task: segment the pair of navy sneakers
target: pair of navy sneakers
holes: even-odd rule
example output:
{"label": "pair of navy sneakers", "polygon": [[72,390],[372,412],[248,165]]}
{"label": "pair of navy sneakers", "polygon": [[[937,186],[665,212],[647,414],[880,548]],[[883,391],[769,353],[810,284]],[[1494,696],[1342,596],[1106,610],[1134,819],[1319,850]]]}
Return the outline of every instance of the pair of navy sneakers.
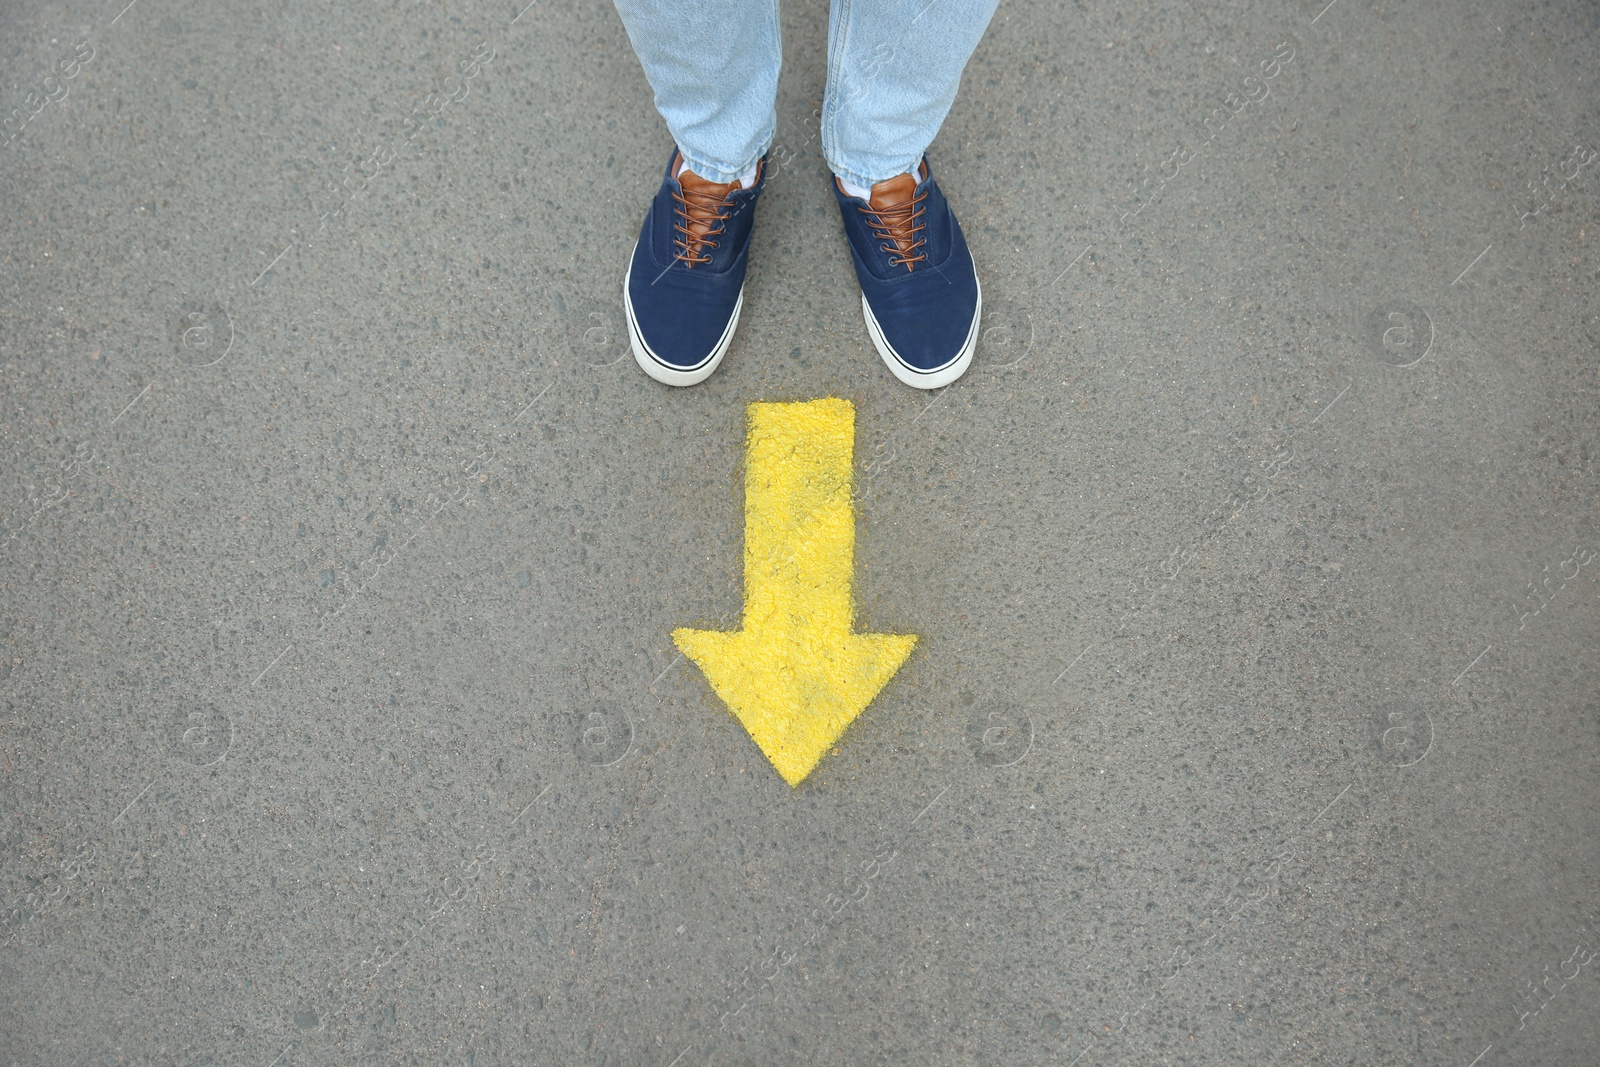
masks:
{"label": "pair of navy sneakers", "polygon": [[[891,372],[903,383],[922,389],[938,388],[957,380],[971,364],[979,328],[981,292],[968,245],[924,158],[915,176],[908,173],[872,186],[867,199],[848,195],[836,178],[833,183],[861,290],[867,332]],[[759,162],[751,185],[709,182],[683,168],[675,150],[633,252],[623,290],[632,350],[640,367],[655,380],[673,386],[697,385],[715,370],[731,344],[741,310],[754,210],[765,181],[766,157]]]}

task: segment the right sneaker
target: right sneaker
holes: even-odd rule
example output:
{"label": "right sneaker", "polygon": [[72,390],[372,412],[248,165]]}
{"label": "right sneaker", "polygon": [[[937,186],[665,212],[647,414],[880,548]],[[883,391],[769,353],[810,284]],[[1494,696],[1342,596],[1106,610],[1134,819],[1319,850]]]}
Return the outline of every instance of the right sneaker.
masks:
{"label": "right sneaker", "polygon": [[623,292],[632,350],[640,367],[656,381],[673,386],[689,386],[701,382],[715,370],[730,346],[739,317],[755,205],[763,186],[766,157],[758,162],[752,185],[710,182],[681,167],[681,155],[675,150],[660,188],[653,201],[632,255]]}
{"label": "right sneaker", "polygon": [[868,332],[885,364],[899,381],[919,389],[934,389],[950,384],[965,374],[973,359],[981,316],[981,290],[970,251],[957,220],[923,159],[916,170],[872,185],[866,198],[850,194],[837,176],[833,183],[862,294],[863,313]]}

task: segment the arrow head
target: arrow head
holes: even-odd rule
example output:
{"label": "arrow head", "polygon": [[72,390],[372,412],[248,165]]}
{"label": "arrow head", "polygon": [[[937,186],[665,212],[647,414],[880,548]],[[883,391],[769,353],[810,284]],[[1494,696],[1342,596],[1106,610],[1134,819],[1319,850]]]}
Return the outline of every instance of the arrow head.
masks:
{"label": "arrow head", "polygon": [[907,658],[917,642],[915,635],[804,632],[780,635],[677,629],[672,635],[679,649],[698,665],[710,683],[784,779],[795,787],[807,776],[845,729],[869,704]]}

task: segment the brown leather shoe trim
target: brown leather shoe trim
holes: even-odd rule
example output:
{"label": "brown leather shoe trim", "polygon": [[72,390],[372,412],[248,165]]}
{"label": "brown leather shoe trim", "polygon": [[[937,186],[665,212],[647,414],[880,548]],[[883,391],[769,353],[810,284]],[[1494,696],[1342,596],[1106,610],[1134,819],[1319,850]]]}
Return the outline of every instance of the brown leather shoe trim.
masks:
{"label": "brown leather shoe trim", "polygon": [[[675,242],[679,248],[675,257],[689,267],[710,261],[710,256],[703,253],[708,249],[717,247],[715,237],[723,232],[723,224],[730,216],[727,210],[731,205],[730,196],[741,188],[739,181],[717,183],[708,181],[688,170],[684,170],[676,175],[681,191],[672,194],[676,204]],[[682,154],[675,156],[672,168],[677,173]],[[761,172],[758,164],[757,182]]]}
{"label": "brown leather shoe trim", "polygon": [[[873,222],[875,236],[886,243],[879,247],[891,254],[890,265],[904,265],[910,273],[915,264],[926,260],[926,253],[920,250],[926,245],[923,203],[927,194],[916,195],[918,178],[909,173],[873,185],[868,206],[860,209]],[[919,163],[919,174],[926,173]]]}

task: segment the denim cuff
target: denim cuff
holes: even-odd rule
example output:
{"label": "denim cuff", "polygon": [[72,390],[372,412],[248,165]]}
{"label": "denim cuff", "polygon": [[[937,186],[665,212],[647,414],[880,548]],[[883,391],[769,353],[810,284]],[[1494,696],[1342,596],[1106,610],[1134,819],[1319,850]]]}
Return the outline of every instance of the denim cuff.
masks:
{"label": "denim cuff", "polygon": [[731,165],[724,160],[716,160],[687,148],[681,144],[677,146],[687,168],[700,177],[708,181],[719,183],[733,182],[746,172],[770,150],[775,134],[775,123],[769,123],[767,130],[753,143],[762,146],[741,163]]}
{"label": "denim cuff", "polygon": [[907,173],[915,172],[922,162],[923,155],[919,154],[902,165],[887,173],[875,175],[868,172],[855,169],[828,159],[829,167],[833,174],[848,184],[868,189],[879,182]]}

